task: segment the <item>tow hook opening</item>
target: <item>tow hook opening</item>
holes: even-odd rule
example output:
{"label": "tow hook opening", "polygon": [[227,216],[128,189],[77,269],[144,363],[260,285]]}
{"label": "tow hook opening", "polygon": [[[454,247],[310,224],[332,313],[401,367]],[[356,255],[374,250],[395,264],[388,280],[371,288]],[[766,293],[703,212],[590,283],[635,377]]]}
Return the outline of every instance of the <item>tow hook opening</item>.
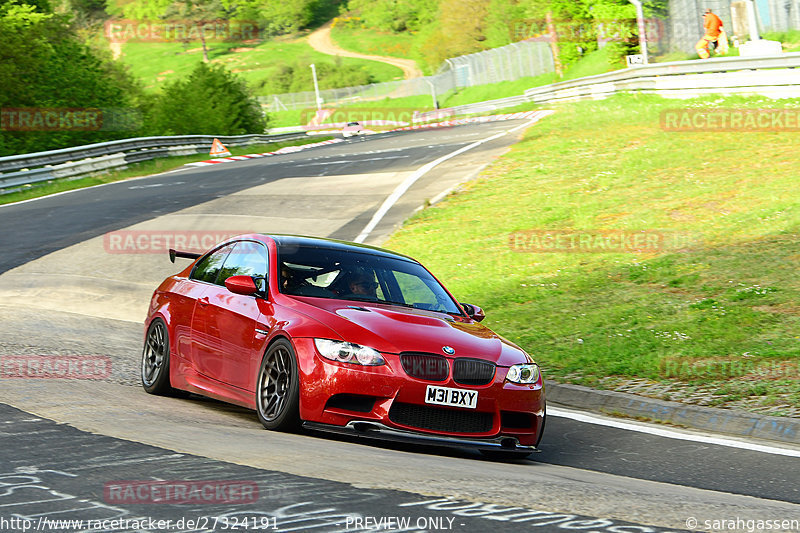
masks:
{"label": "tow hook opening", "polygon": [[517,443],[518,443],[517,439],[508,437],[510,438],[503,438],[500,442],[501,447],[508,449],[514,449],[517,447]]}
{"label": "tow hook opening", "polygon": [[356,432],[365,433],[374,430],[378,430],[381,428],[374,424],[367,422],[354,422],[351,426]]}

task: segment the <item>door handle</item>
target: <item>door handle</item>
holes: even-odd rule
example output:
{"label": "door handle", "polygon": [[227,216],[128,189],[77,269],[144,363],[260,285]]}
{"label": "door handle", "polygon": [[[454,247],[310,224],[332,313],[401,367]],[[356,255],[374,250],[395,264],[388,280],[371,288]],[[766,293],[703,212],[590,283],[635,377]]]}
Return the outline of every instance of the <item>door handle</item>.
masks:
{"label": "door handle", "polygon": [[197,301],[201,306],[205,306],[209,305],[210,301],[209,301],[208,297],[203,297],[197,300]]}

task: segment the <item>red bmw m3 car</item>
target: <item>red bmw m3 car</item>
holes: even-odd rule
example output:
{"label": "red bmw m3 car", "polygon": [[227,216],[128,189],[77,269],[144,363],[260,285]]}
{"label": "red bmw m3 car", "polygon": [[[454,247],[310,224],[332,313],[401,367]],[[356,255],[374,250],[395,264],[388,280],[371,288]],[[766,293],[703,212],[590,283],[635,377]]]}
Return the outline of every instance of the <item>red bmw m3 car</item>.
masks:
{"label": "red bmw m3 car", "polygon": [[170,258],[183,257],[194,261],[182,271],[166,279],[153,293],[146,320],[141,379],[147,393],[162,394],[179,389],[254,409],[265,429],[289,431],[302,427],[374,438],[469,447],[491,454],[522,458],[537,449],[545,424],[544,382],[537,364],[525,351],[478,323],[485,317],[479,307],[459,302],[417,261],[393,252],[364,245],[300,236],[249,234],[229,239],[203,254],[170,251]]}

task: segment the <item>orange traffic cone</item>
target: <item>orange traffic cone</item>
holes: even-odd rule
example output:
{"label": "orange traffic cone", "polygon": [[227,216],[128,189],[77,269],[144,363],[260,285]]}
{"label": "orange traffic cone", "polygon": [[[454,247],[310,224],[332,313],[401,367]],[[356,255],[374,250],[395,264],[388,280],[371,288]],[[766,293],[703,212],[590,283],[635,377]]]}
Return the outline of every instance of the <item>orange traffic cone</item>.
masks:
{"label": "orange traffic cone", "polygon": [[230,151],[217,139],[215,138],[212,143],[210,152],[210,156],[215,157],[226,157],[231,155]]}

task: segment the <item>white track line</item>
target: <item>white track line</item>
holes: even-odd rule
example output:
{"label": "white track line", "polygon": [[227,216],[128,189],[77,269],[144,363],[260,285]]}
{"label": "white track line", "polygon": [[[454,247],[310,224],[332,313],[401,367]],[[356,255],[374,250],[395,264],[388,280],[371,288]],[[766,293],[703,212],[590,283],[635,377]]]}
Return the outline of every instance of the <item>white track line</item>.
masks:
{"label": "white track line", "polygon": [[46,195],[4,204],[0,204],[0,208],[19,205],[44,199],[88,190],[106,186],[124,184],[122,183],[152,178],[184,170],[188,170],[191,167],[179,167],[179,168],[157,174],[126,178],[116,181],[109,182],[81,188],[72,189]]}
{"label": "white track line", "polygon": [[765,445],[725,438],[685,432],[646,425],[632,423],[554,407],[547,406],[547,415],[570,419],[580,422],[638,432],[663,437],[694,442],[717,445],[792,457],[800,457],[800,450]]}
{"label": "white track line", "polygon": [[438,165],[454,157],[483,144],[514,132],[522,128],[530,126],[542,118],[554,112],[552,111],[543,111],[529,121],[519,126],[493,135],[484,139],[474,142],[426,164],[418,169],[401,183],[395,189],[391,194],[383,203],[373,216],[362,232],[353,240],[357,243],[363,243],[369,235],[397,201],[401,198],[416,181]]}

